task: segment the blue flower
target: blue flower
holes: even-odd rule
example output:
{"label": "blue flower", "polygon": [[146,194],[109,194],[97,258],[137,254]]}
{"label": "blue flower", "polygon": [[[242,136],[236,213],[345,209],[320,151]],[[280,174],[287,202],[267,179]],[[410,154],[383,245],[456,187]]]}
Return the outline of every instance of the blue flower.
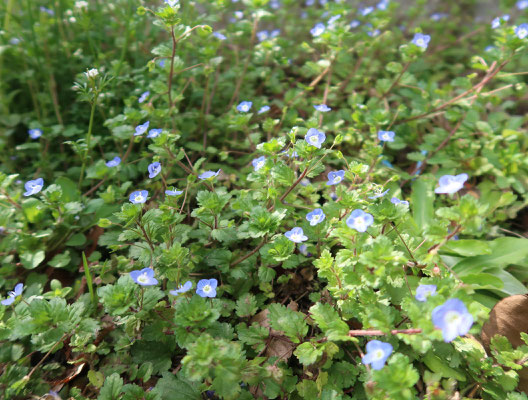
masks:
{"label": "blue flower", "polygon": [[306,219],[309,221],[311,226],[314,226],[320,223],[325,219],[325,215],[322,209],[321,208],[317,208],[310,212],[306,215]]}
{"label": "blue flower", "polygon": [[434,21],[438,21],[444,18],[448,17],[448,14],[444,13],[435,13],[431,15],[431,19]]}
{"label": "blue flower", "polygon": [[269,36],[269,34],[267,30],[262,30],[264,31],[258,31],[256,35],[259,41],[261,42],[267,40]]}
{"label": "blue flower", "polygon": [[252,164],[254,168],[254,171],[258,171],[259,170],[264,166],[266,161],[266,157],[264,156],[262,156],[257,158],[252,161]]}
{"label": "blue flower", "polygon": [[322,112],[326,112],[331,111],[331,108],[329,107],[325,104],[320,104],[322,105],[314,105],[314,107],[317,111]]}
{"label": "blue flower", "polygon": [[138,136],[142,135],[148,130],[149,124],[150,122],[148,121],[143,124],[136,126],[134,136]]}
{"label": "blue flower", "polygon": [[338,15],[332,16],[328,21],[328,25],[330,26],[334,24],[335,22],[341,18],[341,16],[339,13]]}
{"label": "blue flower", "polygon": [[387,131],[381,130],[378,133],[378,138],[380,141],[387,142],[394,142],[395,132],[391,131]]}
{"label": "blue flower", "polygon": [[227,39],[226,36],[219,32],[215,32],[217,31],[213,32],[213,36],[222,41],[226,40]]}
{"label": "blue flower", "polygon": [[172,190],[166,190],[165,193],[168,196],[178,196],[182,194],[183,192],[184,191]]}
{"label": "blue flower", "polygon": [[382,197],[391,189],[388,189],[383,192],[380,192],[368,197],[370,199],[374,199]]}
{"label": "blue flower", "polygon": [[15,287],[13,291],[8,292],[8,297],[0,302],[3,305],[10,305],[14,303],[17,297],[21,295],[24,289],[24,287],[23,283],[18,283]]}
{"label": "blue flower", "polygon": [[390,202],[396,205],[400,204],[403,205],[409,205],[409,202],[404,200],[401,200],[395,197],[392,197]]}
{"label": "blue flower", "polygon": [[527,8],[528,8],[528,0],[519,0],[516,4],[516,5],[519,10],[523,10]]}
{"label": "blue flower", "polygon": [[344,179],[345,172],[344,170],[341,170],[337,171],[332,171],[328,173],[328,181],[326,184],[327,186],[340,184],[339,183]]}
{"label": "blue flower", "polygon": [[169,293],[176,296],[180,294],[184,293],[188,291],[192,288],[192,282],[190,281],[188,281],[184,284],[179,286],[178,289],[174,290],[171,290]]}
{"label": "blue flower", "polygon": [[266,105],[264,106],[263,106],[259,109],[258,114],[261,114],[266,112],[270,110],[270,106]]}
{"label": "blue flower", "polygon": [[151,178],[151,179],[158,175],[161,171],[161,164],[158,162],[154,162],[148,166],[149,178]]}
{"label": "blue flower", "polygon": [[494,29],[498,28],[501,24],[501,20],[506,21],[508,21],[510,17],[510,16],[506,14],[501,17],[497,17],[493,19],[491,23],[491,27]]}
{"label": "blue flower", "polygon": [[117,156],[113,158],[115,159],[109,160],[111,161],[106,162],[106,166],[109,167],[114,167],[118,166],[121,162],[121,158]]}
{"label": "blue flower", "polygon": [[280,29],[275,29],[270,32],[270,37],[273,38],[274,38],[280,35]]}
{"label": "blue flower", "polygon": [[130,276],[134,281],[136,283],[142,286],[150,286],[158,284],[158,280],[154,278],[154,270],[151,268],[145,268],[141,270],[135,270],[130,272]]}
{"label": "blue flower", "polygon": [[138,100],[139,103],[143,103],[148,97],[150,94],[150,92],[149,91],[145,91],[145,92],[141,94]]}
{"label": "blue flower", "polygon": [[196,292],[199,296],[204,297],[208,297],[212,298],[216,296],[216,291],[217,285],[218,283],[216,279],[203,279],[198,282]]}
{"label": "blue flower", "polygon": [[426,301],[428,296],[431,296],[435,294],[437,287],[436,285],[419,285],[416,290],[416,294],[415,296],[416,300],[421,301],[419,302],[424,302]]}
{"label": "blue flower", "polygon": [[369,226],[373,224],[374,220],[372,215],[363,211],[359,209],[355,209],[357,210],[352,211],[351,215],[347,218],[346,223],[349,227],[358,231],[359,232],[365,232]]}
{"label": "blue flower", "polygon": [[162,133],[162,129],[151,129],[148,134],[147,137],[148,138],[153,138],[157,137]]}
{"label": "blue flower", "polygon": [[45,7],[43,6],[41,6],[40,9],[40,11],[44,12],[51,16],[54,16],[55,14],[53,10]]}
{"label": "blue flower", "polygon": [[326,136],[324,132],[320,131],[315,128],[310,128],[305,136],[305,139],[307,143],[317,148],[321,148],[322,143],[326,140]]}
{"label": "blue flower", "polygon": [[435,189],[435,193],[440,194],[451,194],[456,192],[460,190],[464,185],[468,178],[468,175],[465,173],[463,173],[455,176],[451,175],[446,175],[442,176],[439,180],[439,187]]}
{"label": "blue flower", "polygon": [[430,36],[419,33],[416,33],[411,42],[412,43],[421,48],[426,49],[427,49],[428,45],[430,41]]}
{"label": "blue flower", "polygon": [[528,35],[528,23],[524,23],[515,28],[515,33],[518,37],[519,39],[523,39],[527,37]]}
{"label": "blue flower", "polygon": [[298,157],[298,153],[295,151],[294,150],[290,156],[290,152],[287,150],[283,150],[283,151],[278,154],[280,154],[285,156],[289,158],[294,158]]}
{"label": "blue flower", "polygon": [[169,5],[171,7],[175,7],[177,4],[178,6],[179,0],[165,0],[165,3]]}
{"label": "blue flower", "polygon": [[37,139],[41,137],[42,135],[42,130],[38,129],[30,129],[29,128],[28,133],[31,139]]}
{"label": "blue flower", "polygon": [[312,254],[308,252],[308,248],[306,244],[301,244],[298,249],[299,249],[299,252],[305,256],[310,257],[311,255]]}
{"label": "blue flower", "polygon": [[367,7],[359,10],[360,14],[363,16],[365,16],[373,12],[374,11],[374,7]]}
{"label": "blue flower", "polygon": [[212,178],[218,176],[218,175],[221,170],[219,168],[219,170],[215,172],[213,171],[207,171],[198,176],[199,179],[203,180]]}
{"label": "blue flower", "polygon": [[462,301],[456,298],[448,300],[443,304],[435,308],[432,313],[432,321],[435,326],[436,327],[442,330],[443,338],[445,342],[450,342],[458,336],[463,336],[469,331],[473,323],[473,318]]}
{"label": "blue flower", "polygon": [[138,191],[134,191],[129,197],[129,201],[134,204],[141,204],[146,202],[148,197],[148,191],[146,190],[142,190]]}
{"label": "blue flower", "polygon": [[252,106],[252,102],[248,101],[242,101],[236,108],[239,112],[243,112],[245,113],[249,112]]}
{"label": "blue flower", "polygon": [[362,358],[362,363],[366,365],[370,364],[373,370],[381,370],[384,366],[386,361],[391,354],[393,350],[393,346],[391,344],[383,342],[376,340],[372,340],[367,343],[366,348],[367,352]]}
{"label": "blue flower", "polygon": [[295,243],[300,243],[304,241],[308,240],[308,237],[304,235],[303,229],[299,227],[294,227],[292,230],[288,231],[284,234],[288,239]]}
{"label": "blue flower", "polygon": [[25,191],[24,196],[31,196],[31,195],[39,193],[42,189],[44,185],[44,183],[43,178],[39,178],[35,180],[30,180],[25,183],[25,187],[26,193]]}
{"label": "blue flower", "polygon": [[381,0],[377,5],[376,7],[380,10],[386,10],[388,7],[390,0]]}
{"label": "blue flower", "polygon": [[353,20],[352,22],[351,20],[350,27],[352,29],[357,28],[361,24],[359,20]]}
{"label": "blue flower", "polygon": [[313,37],[317,37],[324,33],[325,29],[326,29],[324,24],[322,23],[317,23],[310,31]]}

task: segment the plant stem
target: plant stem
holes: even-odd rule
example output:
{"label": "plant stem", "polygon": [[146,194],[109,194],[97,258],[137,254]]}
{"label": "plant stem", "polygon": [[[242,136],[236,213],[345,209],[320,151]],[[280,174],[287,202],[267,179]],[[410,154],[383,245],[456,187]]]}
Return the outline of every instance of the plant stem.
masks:
{"label": "plant stem", "polygon": [[78,188],[80,188],[82,184],[83,179],[86,166],[86,162],[89,155],[90,150],[91,140],[93,125],[94,116],[98,97],[98,93],[96,92],[94,99],[92,103],[90,118],[89,123],[88,132],[86,138],[86,150],[82,162],[81,171],[78,183]]}

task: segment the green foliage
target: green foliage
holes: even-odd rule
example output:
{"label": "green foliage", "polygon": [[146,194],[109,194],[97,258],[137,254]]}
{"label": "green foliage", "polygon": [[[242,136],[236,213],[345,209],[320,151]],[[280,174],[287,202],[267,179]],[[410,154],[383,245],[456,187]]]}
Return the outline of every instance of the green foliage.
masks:
{"label": "green foliage", "polygon": [[[480,333],[492,307],[503,297],[528,294],[528,240],[525,233],[528,180],[526,109],[527,38],[517,33],[527,14],[515,1],[501,0],[488,7],[475,0],[431,2],[382,2],[336,1],[250,0],[142,1],[24,1],[5,0],[0,6],[0,275],[0,399],[48,398],[117,400],[222,399],[442,399],[525,400],[528,335],[496,336],[482,344]],[[451,299],[460,299],[474,323],[449,342],[433,316]],[[369,361],[369,345],[377,339],[392,349],[379,364]],[[442,194],[441,176],[467,174],[468,180]],[[358,209],[374,219],[362,229],[351,217]],[[320,148],[304,138],[315,129],[325,133]],[[412,43],[417,32],[432,36],[426,47]],[[129,196],[140,189],[148,192],[145,202],[132,203]],[[436,291],[420,300],[421,285],[435,285]],[[492,29],[487,22],[504,13],[511,16]],[[394,141],[380,141],[379,131],[394,131]],[[306,214],[321,208],[325,219],[309,220]],[[44,186],[32,189],[25,183],[42,177]],[[343,180],[331,182],[331,172],[343,171]],[[310,32],[318,22],[326,27],[319,35]],[[156,176],[148,166],[156,161],[162,168]],[[247,113],[237,105],[243,101],[253,102]],[[202,180],[205,171],[220,172]],[[324,103],[332,110],[313,109]],[[451,313],[444,323],[458,320]],[[300,237],[289,235],[301,227]]]}

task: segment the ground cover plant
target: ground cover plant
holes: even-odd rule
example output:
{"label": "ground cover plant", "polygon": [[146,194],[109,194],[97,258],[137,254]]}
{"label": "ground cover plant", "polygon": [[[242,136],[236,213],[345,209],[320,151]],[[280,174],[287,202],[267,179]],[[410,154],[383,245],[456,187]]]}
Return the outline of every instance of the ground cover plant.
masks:
{"label": "ground cover plant", "polygon": [[141,1],[6,0],[0,4],[0,288],[0,399],[153,400],[186,399],[527,399],[528,327],[526,322],[528,267],[527,213],[528,169],[527,147],[528,1],[505,0],[486,6],[474,0],[432,2],[297,0],[191,0]]}

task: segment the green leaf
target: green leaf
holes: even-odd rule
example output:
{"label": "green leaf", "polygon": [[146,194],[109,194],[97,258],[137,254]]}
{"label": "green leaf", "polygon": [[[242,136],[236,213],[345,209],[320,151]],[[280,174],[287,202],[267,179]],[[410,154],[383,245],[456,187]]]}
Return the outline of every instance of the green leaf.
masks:
{"label": "green leaf", "polygon": [[21,262],[23,266],[27,269],[33,269],[40,265],[41,262],[44,261],[45,257],[45,253],[42,249],[37,251],[31,252],[26,252],[21,254],[20,257]]}
{"label": "green leaf", "polygon": [[254,315],[258,309],[256,300],[255,296],[249,293],[247,293],[240,297],[236,304],[236,314],[240,317],[245,318],[243,317],[248,317]]}
{"label": "green leaf", "polygon": [[442,377],[455,379],[459,381],[466,381],[466,376],[458,371],[452,368],[444,361],[433,353],[429,352],[422,359],[426,366],[432,371],[436,373],[441,374]]}
{"label": "green leaf", "polygon": [[301,339],[305,336],[308,331],[308,326],[305,321],[305,315],[301,313],[292,310],[275,302],[268,307],[270,324],[273,329],[284,332],[284,334],[290,338],[294,343],[299,343]]}
{"label": "green leaf", "polygon": [[294,354],[304,366],[310,365],[316,362],[319,357],[323,355],[323,349],[315,343],[309,342],[304,342],[298,346],[294,352]]}
{"label": "green leaf", "polygon": [[465,275],[480,272],[485,269],[498,267],[503,269],[510,265],[521,261],[528,256],[528,239],[508,237],[502,237],[488,243],[491,253],[486,255],[481,255],[467,258],[461,261],[453,267],[454,271],[461,275]]}
{"label": "green leaf", "polygon": [[123,379],[116,373],[115,373],[106,378],[103,386],[100,391],[99,395],[97,399],[100,400],[118,400],[122,391],[123,383]]}
{"label": "green leaf", "polygon": [[103,385],[105,380],[102,372],[93,370],[90,370],[87,375],[89,380],[91,384],[97,388],[101,388]]}
{"label": "green leaf", "polygon": [[480,255],[484,255],[491,254],[491,250],[488,242],[478,240],[466,239],[459,240],[452,240],[447,243],[443,246],[442,250],[448,250],[456,253],[460,255],[468,257]]}
{"label": "green leaf", "polygon": [[413,217],[418,227],[423,230],[433,222],[434,216],[434,195],[432,181],[422,178],[416,180],[412,185],[412,190],[411,201]]}

